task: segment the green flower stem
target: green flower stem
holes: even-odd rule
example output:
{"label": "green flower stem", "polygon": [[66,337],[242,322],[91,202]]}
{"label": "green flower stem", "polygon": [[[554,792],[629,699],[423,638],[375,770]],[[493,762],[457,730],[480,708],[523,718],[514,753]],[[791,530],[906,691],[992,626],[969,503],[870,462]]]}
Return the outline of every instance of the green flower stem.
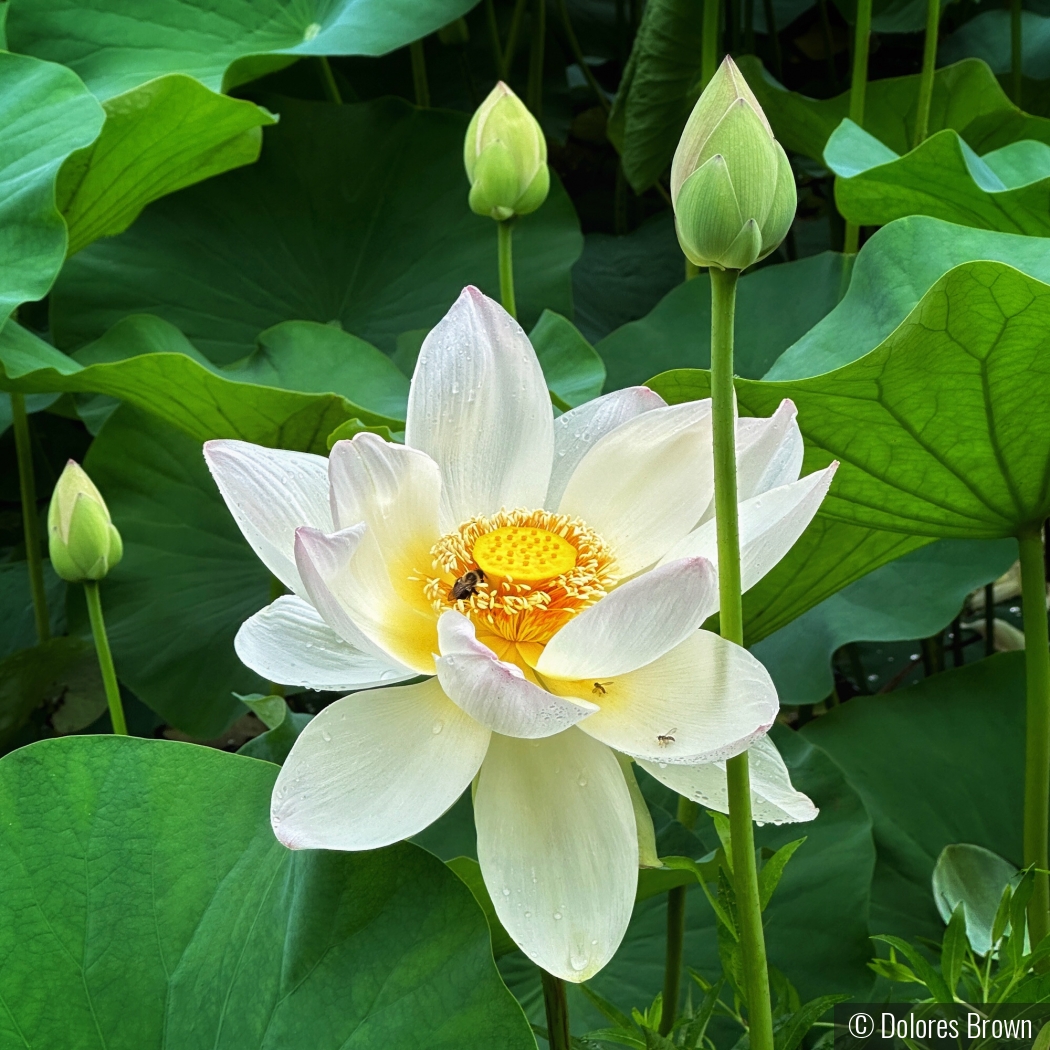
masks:
{"label": "green flower stem", "polygon": [[320,56],[319,61],[326,94],[331,102],[338,104],[342,104],[343,100],[335,79],[327,56]]}
{"label": "green flower stem", "polygon": [[430,108],[430,96],[424,49],[422,40],[415,40],[410,45],[410,52],[415,102],[418,107],[425,109]]}
{"label": "green flower stem", "polygon": [[517,44],[524,15],[527,0],[517,0],[513,13],[506,46],[503,53],[503,60],[499,79],[506,81],[509,76],[517,48]]}
{"label": "green flower stem", "polygon": [[764,0],[764,10],[768,35],[772,44],[773,56],[773,68],[778,80],[783,82],[783,64],[782,53],[776,21],[773,0]]}
{"label": "green flower stem", "polygon": [[514,218],[497,222],[498,236],[498,252],[501,301],[503,306],[512,317],[517,319],[513,272],[512,237]]}
{"label": "green flower stem", "polygon": [[498,76],[502,74],[503,68],[503,54],[497,20],[495,11],[494,0],[485,0],[485,7],[486,21],[490,44],[492,51],[494,67]]}
{"label": "green flower stem", "polygon": [[529,63],[526,90],[526,105],[536,119],[541,120],[542,111],[544,56],[546,28],[546,0],[531,0],[530,11],[530,40]]}
{"label": "green flower stem", "polygon": [[1050,642],[1048,628],[1042,534],[1039,525],[1022,530],[1018,537],[1019,544],[1025,641],[1026,683],[1026,744],[1023,863],[1036,866],[1034,890],[1028,908],[1029,933],[1032,945],[1039,944],[1050,930],[1050,883],[1048,875],[1048,822],[1050,818]]}
{"label": "green flower stem", "polygon": [[[667,905],[667,933],[661,1019],[658,1033],[667,1036],[673,1027],[678,1011],[686,918],[686,886],[668,890]],[[699,804],[680,796],[677,805],[677,820],[688,830],[694,829],[699,813]]]}
{"label": "green flower stem", "polygon": [[[872,12],[872,0],[858,0],[855,29],[850,99],[849,118],[861,128],[864,123]],[[844,249],[845,254],[856,254],[859,248],[859,227],[847,221],[845,230]]]}
{"label": "green flower stem", "polygon": [[1022,99],[1022,5],[1021,0],[1012,0],[1011,5],[1011,74],[1013,102],[1020,108]]}
{"label": "green flower stem", "polygon": [[932,98],[937,46],[940,11],[940,0],[927,0],[927,16],[922,69],[920,75],[919,90],[913,148],[921,144],[928,135],[929,116]]}
{"label": "green flower stem", "polygon": [[38,642],[42,644],[50,638],[50,621],[43,572],[43,562],[30,433],[24,397],[20,392],[10,394],[22,508],[24,534],[35,623]]}
{"label": "green flower stem", "polygon": [[[735,298],[739,272],[710,268],[712,303],[711,340],[711,378],[715,489],[715,505],[719,570],[720,628],[723,638],[742,646],[743,634],[735,446],[735,409],[733,363]],[[774,1050],[768,975],[755,854],[747,751],[727,761],[728,800],[732,845],[733,880],[748,1001],[751,1050]]]}
{"label": "green flower stem", "polygon": [[718,68],[719,54],[720,0],[704,0],[701,51],[701,89],[705,88],[713,77]]}
{"label": "green flower stem", "polygon": [[565,0],[556,0],[562,22],[564,32],[572,54],[576,62],[596,97],[602,110],[608,115],[610,107],[607,95],[595,77],[583,53],[574,30]]}
{"label": "green flower stem", "polygon": [[114,733],[121,735],[128,735],[117,679],[110,649],[101,606],[98,581],[84,581],[84,587],[88,612]]}
{"label": "green flower stem", "polygon": [[548,1041],[550,1050],[571,1050],[571,1039],[569,1025],[568,1007],[564,981],[540,968],[548,1032]]}

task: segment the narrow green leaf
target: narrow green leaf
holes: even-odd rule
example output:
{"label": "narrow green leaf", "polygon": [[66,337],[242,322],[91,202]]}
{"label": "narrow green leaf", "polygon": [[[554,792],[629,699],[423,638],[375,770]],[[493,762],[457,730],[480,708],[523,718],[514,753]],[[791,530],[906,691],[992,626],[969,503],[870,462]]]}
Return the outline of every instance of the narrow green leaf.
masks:
{"label": "narrow green leaf", "polygon": [[765,910],[779,883],[788,862],[796,851],[806,840],[805,836],[779,848],[762,867],[759,873],[759,889],[761,909]]}
{"label": "narrow green leaf", "polygon": [[947,927],[942,945],[941,962],[942,974],[949,991],[954,995],[958,985],[969,945],[967,940],[966,905],[964,901],[960,901],[953,912]]}

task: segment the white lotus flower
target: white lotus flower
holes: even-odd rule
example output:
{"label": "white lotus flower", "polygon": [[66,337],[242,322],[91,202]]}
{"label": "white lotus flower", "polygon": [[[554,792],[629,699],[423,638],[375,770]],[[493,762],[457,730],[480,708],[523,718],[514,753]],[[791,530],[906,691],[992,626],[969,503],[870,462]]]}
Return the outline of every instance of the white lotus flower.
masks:
{"label": "white lotus flower", "polygon": [[[752,746],[757,819],[810,820],[817,811],[794,789],[776,749],[763,738],[779,708],[767,671],[746,650],[698,628],[717,609],[709,400],[670,406],[647,388],[629,388],[602,397],[555,419],[539,362],[523,330],[498,305],[469,287],[422,345],[411,388],[404,446],[364,433],[335,445],[329,459],[231,441],[208,442],[206,458],[230,510],[262,561],[292,591],[246,621],[235,640],[240,659],[268,680],[323,690],[365,689],[326,707],[301,734],[275,785],[271,819],[278,838],[290,848],[373,849],[412,836],[439,818],[476,778],[474,806],[480,866],[497,912],[512,937],[537,964],[568,981],[586,981],[612,957],[627,927],[635,897],[639,853],[631,797],[615,751],[631,756],[673,789],[725,809],[724,760]],[[770,418],[739,421],[742,555],[746,585],[754,583],[785,554],[812,518],[831,480],[832,468],[799,480],[802,444],[790,402]],[[426,682],[368,690],[421,675]]]}

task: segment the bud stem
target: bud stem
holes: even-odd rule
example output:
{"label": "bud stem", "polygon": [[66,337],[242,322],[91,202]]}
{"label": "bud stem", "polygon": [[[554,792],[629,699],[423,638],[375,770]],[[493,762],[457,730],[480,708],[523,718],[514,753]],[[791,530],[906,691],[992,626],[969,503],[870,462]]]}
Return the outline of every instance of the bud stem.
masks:
{"label": "bud stem", "polygon": [[1036,869],[1034,891],[1028,905],[1028,926],[1032,943],[1037,945],[1050,930],[1050,884],[1046,873],[1048,866],[1048,820],[1050,816],[1050,653],[1046,604],[1046,586],[1042,532],[1041,525],[1033,525],[1021,531],[1018,537],[1020,558],[1025,641],[1026,685],[1026,741],[1023,862],[1025,866],[1034,865]]}
{"label": "bud stem", "polygon": [[[711,382],[715,483],[715,504],[719,567],[720,634],[728,640],[742,646],[743,636],[735,441],[735,399],[733,369],[735,296],[739,271],[710,268],[712,302],[711,345]],[[740,929],[742,956],[749,1010],[750,1047],[754,1050],[774,1050],[768,976],[755,853],[751,808],[748,756],[746,751],[726,762],[734,887]]]}
{"label": "bud stem", "polygon": [[541,978],[548,1031],[548,1041],[550,1050],[571,1050],[571,1041],[567,1000],[564,982],[541,968]]}
{"label": "bud stem", "polygon": [[325,92],[330,102],[337,104],[342,104],[342,98],[336,82],[334,76],[331,66],[326,56],[320,56],[319,60]]}
{"label": "bud stem", "polygon": [[717,70],[719,61],[720,0],[704,0],[701,48],[701,89],[706,88]]}
{"label": "bud stem", "polygon": [[35,481],[29,425],[24,396],[20,393],[10,393],[11,408],[20,486],[25,544],[37,637],[40,645],[50,639],[50,621],[43,572],[43,563]]}
{"label": "bud stem", "polygon": [[931,105],[934,80],[940,11],[940,0],[928,0],[923,62],[920,77],[913,148],[921,144],[928,135],[929,116]]}
{"label": "bud stem", "polygon": [[501,302],[504,308],[512,317],[517,318],[513,273],[512,238],[514,219],[497,222],[498,238],[498,255]]}
{"label": "bud stem", "polygon": [[422,40],[415,40],[410,45],[410,52],[415,102],[418,107],[425,109],[430,108],[430,96],[425,57]]}
{"label": "bud stem", "polygon": [[1022,97],[1023,71],[1022,9],[1021,0],[1011,0],[1011,68],[1012,100],[1016,106],[1021,107]]}
{"label": "bud stem", "polygon": [[121,735],[128,735],[117,679],[110,649],[101,606],[98,581],[85,581],[84,588],[88,612],[114,733]]}

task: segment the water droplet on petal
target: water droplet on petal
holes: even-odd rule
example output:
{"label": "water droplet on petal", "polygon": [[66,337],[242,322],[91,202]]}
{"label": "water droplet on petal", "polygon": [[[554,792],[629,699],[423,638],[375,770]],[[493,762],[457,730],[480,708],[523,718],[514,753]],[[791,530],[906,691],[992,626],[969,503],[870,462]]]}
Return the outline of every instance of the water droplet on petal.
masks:
{"label": "water droplet on petal", "polygon": [[509,896],[511,892],[509,888],[505,887],[504,887],[502,891],[504,896]]}
{"label": "water droplet on petal", "polygon": [[588,781],[585,776],[581,775],[577,780],[578,786],[583,787],[587,786]]}
{"label": "water droplet on petal", "polygon": [[570,954],[570,964],[573,970],[579,972],[585,968],[588,962],[587,956],[574,954]]}
{"label": "water droplet on petal", "polygon": [[323,740],[327,743],[327,742],[331,742],[332,738],[330,733],[326,730],[323,730],[321,735]]}
{"label": "water droplet on petal", "polygon": [[562,913],[560,912],[555,912],[553,916],[554,920],[561,920],[562,918]]}
{"label": "water droplet on petal", "polygon": [[434,722],[432,726],[432,733],[435,735],[440,734],[442,731],[444,726],[444,722],[440,720]]}

